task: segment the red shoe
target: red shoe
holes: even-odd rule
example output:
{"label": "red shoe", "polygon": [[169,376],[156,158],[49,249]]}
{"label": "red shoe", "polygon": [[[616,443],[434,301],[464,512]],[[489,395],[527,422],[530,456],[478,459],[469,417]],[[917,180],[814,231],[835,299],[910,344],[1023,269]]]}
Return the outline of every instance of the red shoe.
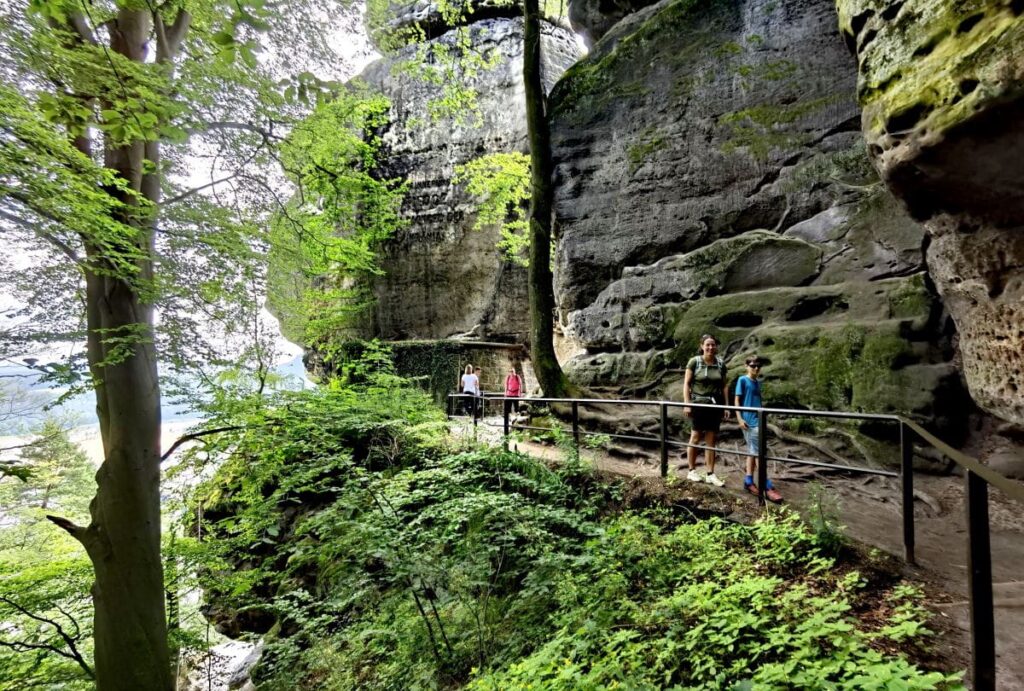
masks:
{"label": "red shoe", "polygon": [[775,488],[768,488],[765,493],[766,498],[770,501],[774,503],[780,503],[784,500],[782,496]]}
{"label": "red shoe", "polygon": [[750,493],[754,496],[760,496],[760,492],[756,484],[751,483],[744,485],[745,490]]}

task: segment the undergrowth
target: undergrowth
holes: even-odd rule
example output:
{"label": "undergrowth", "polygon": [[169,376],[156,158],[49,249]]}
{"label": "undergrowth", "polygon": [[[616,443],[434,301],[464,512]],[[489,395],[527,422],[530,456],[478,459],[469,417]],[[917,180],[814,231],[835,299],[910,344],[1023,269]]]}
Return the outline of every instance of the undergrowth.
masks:
{"label": "undergrowth", "polygon": [[255,679],[265,689],[392,689],[469,687],[475,689],[942,689],[958,687],[958,677],[922,670],[891,650],[897,645],[927,645],[926,611],[919,606],[920,593],[906,585],[891,588],[884,622],[856,618],[872,586],[857,572],[836,568],[830,545],[792,513],[774,511],[750,526],[718,520],[687,522],[620,510],[621,489],[599,479],[580,462],[554,468],[524,455],[490,447],[458,452],[446,446],[442,417],[422,394],[393,381],[390,386],[303,393],[264,411],[223,445],[231,456],[195,497],[205,506],[204,543],[224,567],[210,570],[207,593],[211,615],[225,628],[240,627],[265,636],[266,648]]}

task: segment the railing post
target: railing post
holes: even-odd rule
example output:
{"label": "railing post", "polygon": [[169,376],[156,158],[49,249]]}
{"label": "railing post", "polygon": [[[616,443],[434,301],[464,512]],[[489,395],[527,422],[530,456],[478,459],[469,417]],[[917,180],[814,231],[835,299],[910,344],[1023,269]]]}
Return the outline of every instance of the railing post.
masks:
{"label": "railing post", "polygon": [[660,471],[662,479],[668,477],[668,433],[667,435],[668,421],[667,417],[668,409],[667,404],[663,403],[660,406]]}
{"label": "railing post", "polygon": [[758,462],[757,485],[759,489],[758,496],[758,500],[761,505],[766,505],[767,477],[767,414],[763,408],[758,411]]}
{"label": "railing post", "polygon": [[446,417],[449,421],[452,417],[453,401],[452,397],[450,394],[446,394]]}
{"label": "railing post", "polygon": [[905,556],[905,561],[909,564],[915,564],[915,533],[914,500],[913,455],[914,434],[905,423],[900,422],[901,465],[902,511],[903,523],[903,536]]}
{"label": "railing post", "polygon": [[472,394],[472,411],[473,425],[476,429],[478,422],[478,411],[482,416],[482,407],[480,399],[480,395]]}
{"label": "railing post", "polygon": [[971,628],[973,690],[978,691],[994,691],[996,687],[995,680],[995,652],[994,619],[990,539],[989,525],[988,488],[985,479],[968,470],[966,474],[968,544],[968,560],[967,567]]}
{"label": "railing post", "polygon": [[504,405],[503,414],[504,447],[507,452],[509,445],[508,441],[510,432],[510,412],[512,403],[507,397],[503,401]]}
{"label": "railing post", "polygon": [[579,453],[580,445],[579,416],[578,401],[572,401],[572,434],[577,454]]}

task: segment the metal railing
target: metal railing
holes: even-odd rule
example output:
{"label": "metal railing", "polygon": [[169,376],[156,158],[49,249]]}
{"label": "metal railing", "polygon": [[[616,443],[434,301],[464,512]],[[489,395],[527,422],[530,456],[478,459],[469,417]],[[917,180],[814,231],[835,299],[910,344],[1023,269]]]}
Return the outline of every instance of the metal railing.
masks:
{"label": "metal railing", "polygon": [[[965,471],[968,563],[967,568],[970,632],[972,651],[971,674],[975,691],[995,691],[995,632],[988,489],[991,484],[1011,499],[1024,504],[1024,486],[1003,476],[937,438],[917,423],[897,415],[772,408],[756,408],[657,400],[542,398],[508,398],[502,395],[484,393],[480,397],[454,393],[448,396],[447,415],[453,417],[457,402],[463,402],[476,425],[484,421],[488,403],[501,402],[502,426],[506,444],[512,429],[510,412],[513,404],[568,406],[572,436],[578,452],[581,434],[601,434],[608,437],[652,443],[659,445],[661,477],[668,477],[669,447],[693,448],[746,456],[751,454],[716,446],[712,447],[670,440],[668,411],[673,408],[707,408],[757,414],[759,427],[757,458],[757,487],[767,487],[767,461],[825,468],[900,478],[904,556],[907,563],[915,564],[914,486],[913,461],[915,441],[926,443]],[[900,472],[802,459],[768,456],[768,417],[775,416],[841,419],[894,424],[899,426]],[[580,430],[580,405],[658,407],[658,436],[646,436]],[[548,428],[517,424],[515,430],[551,431]],[[764,491],[758,493],[759,504],[765,504]]]}

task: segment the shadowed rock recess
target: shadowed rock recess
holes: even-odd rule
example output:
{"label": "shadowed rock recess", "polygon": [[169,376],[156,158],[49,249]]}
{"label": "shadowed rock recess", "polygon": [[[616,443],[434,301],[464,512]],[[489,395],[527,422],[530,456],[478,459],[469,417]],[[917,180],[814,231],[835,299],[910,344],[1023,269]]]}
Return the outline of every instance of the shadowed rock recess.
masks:
{"label": "shadowed rock recess", "polygon": [[556,221],[560,239],[556,261],[556,290],[564,336],[561,348],[570,375],[578,382],[613,394],[681,396],[682,368],[705,330],[720,336],[734,373],[746,354],[757,351],[769,362],[767,395],[773,404],[906,412],[938,425],[950,439],[962,435],[961,412],[942,408],[961,401],[943,308],[929,287],[922,255],[924,230],[900,209],[868,162],[859,128],[860,115],[854,96],[856,68],[837,29],[832,0],[664,0],[621,19],[557,84],[550,99],[556,164]]}
{"label": "shadowed rock recess", "polygon": [[[421,50],[435,44],[452,46],[456,39],[452,31],[428,42],[408,46],[368,67],[361,77],[392,100],[391,122],[382,133],[385,148],[380,167],[382,176],[404,178],[410,186],[401,212],[410,223],[383,246],[382,267],[386,273],[374,282],[376,301],[370,334],[389,340],[444,338],[459,334],[485,339],[524,343],[528,322],[525,270],[504,260],[496,246],[500,236],[498,226],[474,231],[476,202],[452,178],[456,167],[488,153],[526,151],[525,112],[522,78],[522,20],[498,18],[474,22],[468,31],[472,49],[485,56],[494,49],[500,56],[495,67],[461,79],[478,93],[480,122],[467,112],[464,123],[447,116],[432,122],[428,115],[427,99],[438,97],[438,86],[397,67],[422,58]],[[569,31],[546,24],[544,30],[545,71],[549,85],[579,56],[576,41]]]}
{"label": "shadowed rock recess", "polygon": [[1024,350],[1024,58],[1024,3],[1019,0],[839,0],[840,27],[859,64],[858,96],[863,109],[862,127],[872,156],[886,184],[924,224],[932,238],[927,254],[928,267],[960,334],[963,370],[971,395],[980,406],[1003,419],[1024,424],[1024,376],[1020,367]]}

